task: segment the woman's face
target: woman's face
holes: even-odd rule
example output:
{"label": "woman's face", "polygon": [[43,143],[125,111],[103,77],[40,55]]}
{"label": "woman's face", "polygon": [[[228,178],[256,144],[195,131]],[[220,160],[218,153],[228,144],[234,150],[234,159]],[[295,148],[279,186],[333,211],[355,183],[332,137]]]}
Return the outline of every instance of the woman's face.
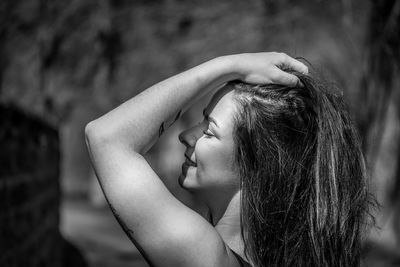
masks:
{"label": "woman's face", "polygon": [[227,192],[236,192],[239,187],[239,178],[234,166],[234,145],[232,133],[234,124],[233,117],[235,110],[235,103],[233,99],[233,93],[230,88],[224,87],[217,92],[203,112],[204,117],[203,121],[181,133],[179,139],[186,147],[185,155],[186,160],[182,167],[182,172],[179,178],[179,182],[182,187],[192,192],[205,192],[210,191]]}

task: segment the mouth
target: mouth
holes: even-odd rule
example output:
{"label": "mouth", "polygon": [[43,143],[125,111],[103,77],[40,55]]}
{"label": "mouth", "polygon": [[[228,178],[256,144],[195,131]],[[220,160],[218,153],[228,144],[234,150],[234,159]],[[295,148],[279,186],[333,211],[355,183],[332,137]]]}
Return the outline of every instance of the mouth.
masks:
{"label": "mouth", "polygon": [[197,164],[191,160],[189,156],[185,154],[185,158],[186,158],[185,164],[189,165],[187,166],[197,167]]}

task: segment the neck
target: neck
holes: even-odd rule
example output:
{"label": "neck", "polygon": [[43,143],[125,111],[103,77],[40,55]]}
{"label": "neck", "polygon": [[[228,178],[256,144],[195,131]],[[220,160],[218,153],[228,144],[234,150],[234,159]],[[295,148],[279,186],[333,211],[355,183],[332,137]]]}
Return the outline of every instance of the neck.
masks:
{"label": "neck", "polygon": [[233,196],[226,209],[224,213],[218,222],[215,228],[221,236],[224,241],[235,253],[239,255],[244,259],[246,259],[244,255],[244,244],[241,233],[240,208],[240,191]]}
{"label": "neck", "polygon": [[232,190],[230,193],[218,191],[216,192],[212,192],[209,190],[205,192],[199,192],[193,193],[198,201],[199,202],[204,203],[207,209],[206,216],[205,216],[213,226],[216,226],[222,219],[226,220],[226,217],[231,217],[235,213],[237,214],[237,218],[239,218],[240,210],[240,195],[238,190]]}
{"label": "neck", "polygon": [[240,190],[225,198],[224,200],[221,196],[225,194],[218,193],[218,198],[216,195],[212,196],[202,196],[199,200],[206,204],[207,208],[207,212],[202,214],[205,218],[209,219],[210,223],[212,223],[219,234],[226,244],[236,253],[245,259],[244,253],[244,249],[243,240],[241,235],[240,212]]}

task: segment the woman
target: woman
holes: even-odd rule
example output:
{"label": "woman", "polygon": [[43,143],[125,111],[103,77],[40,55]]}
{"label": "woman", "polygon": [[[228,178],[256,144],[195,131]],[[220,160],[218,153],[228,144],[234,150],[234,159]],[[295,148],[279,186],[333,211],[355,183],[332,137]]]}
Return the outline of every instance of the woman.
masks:
{"label": "woman", "polygon": [[[157,84],[86,126],[86,136],[92,162],[102,188],[114,214],[126,233],[151,266],[358,266],[360,259],[360,233],[366,209],[367,195],[363,159],[353,127],[339,97],[329,93],[307,74],[307,66],[282,53],[256,53],[218,57]],[[178,119],[183,110],[206,93],[222,86],[204,110],[204,120],[181,134],[179,139],[186,146],[185,161],[179,181],[182,187],[190,192],[206,206],[206,213],[196,212],[186,207],[171,194],[145,160],[143,156],[165,129]]]}

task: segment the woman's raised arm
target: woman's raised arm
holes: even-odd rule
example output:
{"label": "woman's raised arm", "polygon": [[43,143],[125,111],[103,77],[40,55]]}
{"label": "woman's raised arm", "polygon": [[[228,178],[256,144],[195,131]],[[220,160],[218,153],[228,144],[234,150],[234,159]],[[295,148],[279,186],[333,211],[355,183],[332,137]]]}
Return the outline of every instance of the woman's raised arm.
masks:
{"label": "woman's raised arm", "polygon": [[110,137],[113,142],[117,142],[139,153],[144,154],[164,131],[180,116],[185,109],[202,96],[226,82],[236,79],[240,79],[246,82],[258,84],[277,83],[291,85],[295,85],[298,81],[297,77],[279,69],[290,69],[301,72],[306,72],[307,68],[301,63],[282,53],[256,53],[254,54],[241,54],[221,57],[211,60],[161,82],[149,88],[88,125],[86,131],[89,140],[100,134],[100,138]]}
{"label": "woman's raised arm", "polygon": [[297,77],[280,69],[290,69],[301,72],[307,72],[307,68],[301,63],[284,54],[278,53],[258,53],[256,54],[241,54],[216,58],[161,82],[153,86],[87,125],[85,131],[87,143],[93,166],[105,195],[115,216],[127,234],[149,263],[154,266],[235,266],[236,260],[214,228],[200,216],[179,202],[167,189],[142,156],[165,130],[172,124],[189,105],[211,90],[231,80],[240,79],[246,82],[263,84],[270,83],[294,85],[298,82]]}

